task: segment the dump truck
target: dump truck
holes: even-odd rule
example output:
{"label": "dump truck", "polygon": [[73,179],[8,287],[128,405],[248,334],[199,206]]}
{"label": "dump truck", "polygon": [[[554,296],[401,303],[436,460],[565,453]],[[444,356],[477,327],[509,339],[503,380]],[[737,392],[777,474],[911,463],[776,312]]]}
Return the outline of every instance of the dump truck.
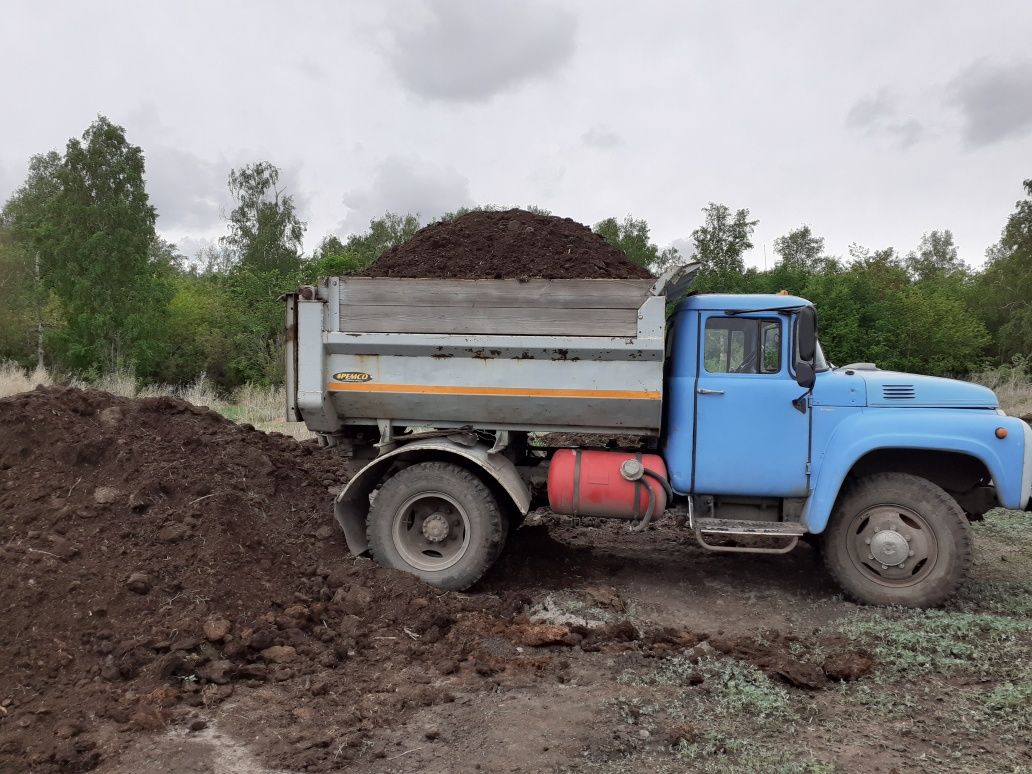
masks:
{"label": "dump truck", "polygon": [[994,507],[1032,510],[1032,428],[1003,412],[993,391],[969,382],[887,371],[866,362],[834,367],[820,348],[814,304],[797,296],[688,293],[697,266],[686,266],[655,280],[474,280],[331,277],[286,296],[287,419],[305,422],[324,444],[352,457],[357,470],[334,501],[334,513],[350,550],[446,589],[466,589],[482,577],[528,511],[546,505],[558,515],[626,519],[628,541],[665,513],[709,551],[786,554],[803,538],[821,552],[827,569],[848,596],[862,603],[925,607],[938,605],[961,585],[972,561],[970,522]]}

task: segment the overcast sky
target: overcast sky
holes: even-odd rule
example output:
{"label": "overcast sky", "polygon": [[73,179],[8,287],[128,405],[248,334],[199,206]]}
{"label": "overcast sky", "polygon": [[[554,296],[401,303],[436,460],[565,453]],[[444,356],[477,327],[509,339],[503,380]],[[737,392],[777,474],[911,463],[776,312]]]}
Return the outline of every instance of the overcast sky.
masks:
{"label": "overcast sky", "polygon": [[762,266],[776,236],[805,222],[826,239],[829,254],[845,255],[850,242],[909,251],[928,229],[951,228],[967,261],[978,264],[999,233],[1032,169],[1032,1],[988,2],[717,2],[418,0],[407,2],[6,2],[0,8],[0,72],[4,73],[0,127],[0,198],[5,199],[22,181],[30,155],[61,147],[101,112],[122,126],[146,154],[148,185],[163,234],[190,251],[224,232],[225,180],[231,166],[264,159],[279,165],[307,223],[309,248],[329,233],[350,234],[387,210],[432,216],[474,203],[536,205],[589,224],[611,215],[645,217],[661,247],[689,237],[709,200],[749,209],[760,221],[749,263]]}

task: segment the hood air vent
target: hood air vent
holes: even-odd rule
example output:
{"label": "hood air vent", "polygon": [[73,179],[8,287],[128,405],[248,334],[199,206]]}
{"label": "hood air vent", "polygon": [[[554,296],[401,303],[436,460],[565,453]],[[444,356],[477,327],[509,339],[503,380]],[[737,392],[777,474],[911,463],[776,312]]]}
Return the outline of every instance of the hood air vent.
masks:
{"label": "hood air vent", "polygon": [[885,384],[882,389],[883,399],[888,400],[910,400],[915,398],[916,394],[914,385],[908,384]]}

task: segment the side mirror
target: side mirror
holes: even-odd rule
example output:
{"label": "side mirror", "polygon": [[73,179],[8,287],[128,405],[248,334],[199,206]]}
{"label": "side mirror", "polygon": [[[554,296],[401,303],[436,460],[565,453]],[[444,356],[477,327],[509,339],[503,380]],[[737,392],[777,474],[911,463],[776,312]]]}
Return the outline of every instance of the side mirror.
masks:
{"label": "side mirror", "polygon": [[814,386],[816,379],[816,373],[814,368],[810,363],[801,361],[795,364],[796,381],[799,386],[808,390]]}
{"label": "side mirror", "polygon": [[815,358],[817,341],[817,322],[816,313],[813,307],[807,306],[800,309],[797,314],[795,327],[796,339],[796,350],[800,361],[812,364]]}

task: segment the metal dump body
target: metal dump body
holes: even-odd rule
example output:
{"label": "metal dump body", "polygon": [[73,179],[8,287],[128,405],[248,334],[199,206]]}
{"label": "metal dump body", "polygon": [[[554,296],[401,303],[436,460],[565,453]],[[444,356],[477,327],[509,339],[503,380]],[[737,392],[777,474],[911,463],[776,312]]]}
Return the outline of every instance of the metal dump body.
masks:
{"label": "metal dump body", "polygon": [[348,424],[447,427],[541,431],[566,430],[658,434],[661,422],[665,326],[665,297],[652,294],[653,280],[452,280],[332,277],[287,298],[287,358],[288,414],[320,432],[333,432]]}

